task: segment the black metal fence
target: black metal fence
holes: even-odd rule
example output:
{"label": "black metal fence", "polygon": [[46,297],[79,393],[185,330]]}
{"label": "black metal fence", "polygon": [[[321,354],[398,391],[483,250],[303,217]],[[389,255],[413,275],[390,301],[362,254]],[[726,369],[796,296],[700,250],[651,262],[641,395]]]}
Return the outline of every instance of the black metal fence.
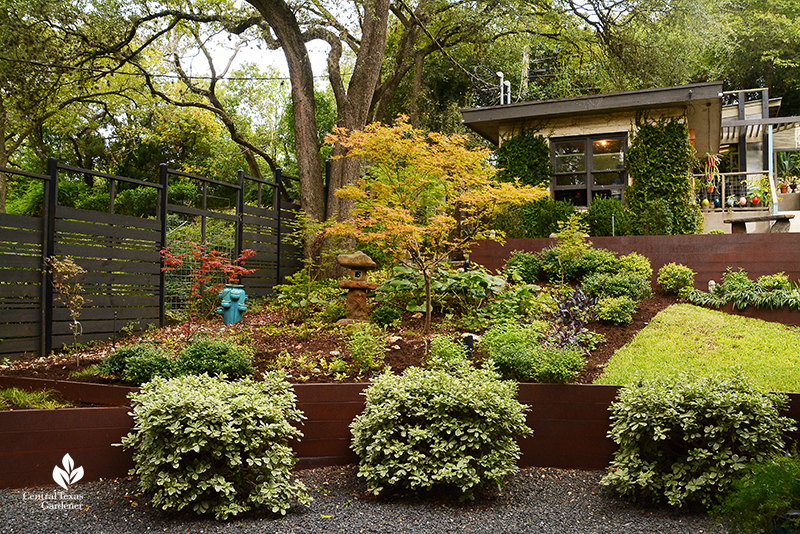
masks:
{"label": "black metal fence", "polygon": [[[0,172],[42,181],[43,202],[41,218],[0,213],[0,358],[15,358],[25,354],[46,354],[73,341],[69,311],[57,298],[43,268],[47,258],[69,256],[86,271],[79,279],[85,301],[80,313],[81,332],[79,343],[107,339],[124,328],[142,329],[150,325],[163,325],[167,303],[167,277],[162,268],[161,249],[185,246],[185,236],[179,232],[170,232],[170,221],[199,226],[199,241],[212,249],[222,224],[230,233],[228,253],[235,258],[245,249],[253,249],[257,254],[248,260],[246,266],[257,271],[241,280],[249,295],[256,298],[270,294],[273,287],[298,270],[301,265],[297,249],[287,242],[297,205],[281,201],[283,179],[295,179],[276,172],[272,182],[238,173],[236,183],[222,182],[161,167],[158,182],[149,182],[63,165],[50,158],[46,175],[4,168]],[[70,174],[106,180],[108,192],[108,210],[100,211],[63,206],[58,203],[59,180]],[[115,213],[117,194],[125,188],[136,188],[153,201],[149,214],[138,216]],[[176,179],[192,185],[198,193],[192,202],[179,202],[170,197],[170,181]]]}

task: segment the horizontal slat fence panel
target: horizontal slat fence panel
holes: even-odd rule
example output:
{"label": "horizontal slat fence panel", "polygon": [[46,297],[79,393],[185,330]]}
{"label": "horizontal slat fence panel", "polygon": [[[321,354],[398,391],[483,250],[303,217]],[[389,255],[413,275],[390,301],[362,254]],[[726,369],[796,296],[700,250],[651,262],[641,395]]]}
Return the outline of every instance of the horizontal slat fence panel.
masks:
{"label": "horizontal slat fence panel", "polygon": [[[107,339],[130,323],[134,323],[140,328],[159,323],[160,260],[161,234],[156,221],[109,213],[99,213],[74,209],[64,210],[58,209],[55,226],[56,253],[74,256],[75,263],[87,271],[77,279],[83,288],[84,306],[79,318],[81,333],[78,337],[78,343]],[[74,343],[71,319],[67,308],[57,299],[53,313],[52,338],[54,349]],[[116,325],[113,319],[115,311],[126,310],[124,314],[118,314]],[[144,228],[133,228],[137,223],[143,221]]]}
{"label": "horizontal slat fence panel", "polygon": [[41,218],[4,214],[0,214],[0,279],[0,352],[0,359],[8,357],[16,357],[23,353],[34,353],[40,351],[42,342],[41,305],[43,275],[42,271],[43,245],[43,223]]}
{"label": "horizontal slat fence panel", "polygon": [[[84,302],[79,318],[83,331],[79,343],[103,339],[114,333],[113,318],[117,312],[117,330],[127,325],[159,324],[164,318],[165,294],[160,251],[169,245],[166,237],[174,229],[200,221],[204,241],[235,257],[245,247],[258,252],[245,266],[257,270],[243,281],[251,297],[268,296],[275,285],[298,269],[297,251],[285,241],[299,206],[278,200],[286,192],[275,191],[288,180],[298,180],[277,172],[273,182],[237,174],[237,184],[168,169],[164,164],[159,170],[158,183],[111,175],[65,165],[49,158],[47,175],[3,168],[4,172],[41,180],[44,194],[41,217],[0,214],[0,268],[4,274],[0,287],[0,357],[20,357],[27,353],[51,350],[72,342],[70,314],[52,288],[42,273],[43,258],[71,256],[86,272],[78,281],[82,286]],[[112,200],[107,211],[86,210],[57,205],[57,190],[61,177],[75,174],[100,178],[100,184],[125,183],[127,187],[152,188],[156,190],[155,203],[146,217],[139,217],[114,213],[119,206]],[[190,207],[168,201],[170,176],[179,176],[181,181],[190,180],[196,185],[197,197],[189,199]],[[169,291],[180,292],[185,280],[179,280]],[[245,184],[250,191],[248,205],[244,198]],[[254,192],[257,197],[257,206],[251,205]],[[185,240],[186,232],[175,234]],[[227,229],[220,235],[220,224]],[[176,219],[177,228],[169,228]]]}

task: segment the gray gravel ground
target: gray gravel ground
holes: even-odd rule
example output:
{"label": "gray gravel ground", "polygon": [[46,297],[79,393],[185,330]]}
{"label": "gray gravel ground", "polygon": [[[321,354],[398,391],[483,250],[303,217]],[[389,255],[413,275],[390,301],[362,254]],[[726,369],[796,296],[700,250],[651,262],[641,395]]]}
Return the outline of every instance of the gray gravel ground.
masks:
{"label": "gray gravel ground", "polygon": [[524,469],[509,480],[502,494],[481,496],[473,502],[461,503],[447,496],[438,495],[373,498],[368,496],[364,482],[355,476],[355,468],[351,466],[300,471],[297,476],[309,487],[314,499],[310,507],[294,506],[285,517],[253,513],[223,522],[186,513],[167,513],[151,508],[132,478],[102,481],[76,485],[68,493],[82,496],[80,510],[44,510],[41,500],[30,500],[30,494],[52,492],[59,488],[40,488],[32,490],[0,490],[0,530],[3,534],[55,532],[61,534],[151,533],[157,532],[203,534],[219,533],[234,534],[298,533],[302,532],[347,533],[556,533],[560,534],[619,533],[675,534],[688,533],[725,533],[726,529],[715,525],[703,511],[676,511],[666,507],[634,507],[599,486],[601,472],[539,468]]}

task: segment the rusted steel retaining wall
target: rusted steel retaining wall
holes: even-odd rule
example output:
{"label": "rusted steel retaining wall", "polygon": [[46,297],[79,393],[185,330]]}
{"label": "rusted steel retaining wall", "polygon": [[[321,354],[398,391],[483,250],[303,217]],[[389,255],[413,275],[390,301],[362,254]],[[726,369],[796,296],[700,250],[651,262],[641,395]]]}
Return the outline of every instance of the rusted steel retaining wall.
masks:
{"label": "rusted steel retaining wall", "polygon": [[[49,410],[21,410],[0,412],[0,488],[17,488],[54,485],[51,472],[68,452],[78,466],[85,468],[84,482],[98,479],[124,477],[133,465],[131,453],[113,445],[133,428],[133,421],[126,406]],[[520,384],[518,399],[531,407],[527,417],[528,425],[534,429],[534,436],[520,441],[522,456],[519,463],[522,467],[536,466],[594,470],[606,468],[617,446],[606,436],[610,425],[608,407],[617,394],[618,386],[582,385]],[[350,423],[364,408],[363,391],[369,384],[310,384],[294,385],[299,407],[307,417],[302,427],[304,438],[294,445],[299,469],[323,466],[353,464],[358,459],[350,449]],[[790,394],[789,417],[800,420],[800,394]],[[64,382],[49,381],[49,389],[61,390]],[[14,378],[3,378],[0,387],[13,387]],[[23,387],[33,388],[33,379],[22,379]],[[796,442],[800,442],[800,432],[788,436]],[[112,390],[118,386],[100,386]],[[68,397],[67,389],[61,392]]]}
{"label": "rusted steel retaining wall", "polygon": [[[597,237],[589,238],[595,248],[605,248],[621,255],[637,252],[649,258],[654,271],[652,282],[656,281],[658,269],[670,262],[686,265],[695,271],[695,288],[707,291],[708,280],[720,281],[728,266],[736,270],[741,268],[748,272],[751,278],[783,271],[793,280],[800,280],[800,233],[752,234],[656,236]],[[491,241],[482,241],[472,248],[470,261],[495,271],[501,269],[514,250],[537,252],[556,243],[554,239],[508,239],[504,245]]]}

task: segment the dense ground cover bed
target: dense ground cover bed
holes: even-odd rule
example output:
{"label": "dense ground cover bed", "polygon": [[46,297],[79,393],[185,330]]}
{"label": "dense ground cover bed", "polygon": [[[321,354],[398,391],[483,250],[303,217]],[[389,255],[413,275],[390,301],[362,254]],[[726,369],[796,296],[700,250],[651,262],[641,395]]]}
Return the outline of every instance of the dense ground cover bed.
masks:
{"label": "dense ground cover bed", "polygon": [[[281,310],[265,309],[254,313],[247,313],[239,324],[225,326],[219,318],[206,319],[197,329],[199,334],[217,338],[225,337],[246,340],[254,347],[255,354],[253,362],[259,373],[272,369],[282,353],[291,354],[294,367],[290,370],[292,382],[333,382],[334,377],[326,373],[314,373],[314,363],[320,357],[327,358],[340,357],[351,365],[352,358],[346,345],[342,331],[330,325],[323,327],[309,327],[300,325],[278,328],[284,318]],[[113,383],[118,381],[93,375],[76,376],[76,371],[81,371],[99,363],[112,352],[111,342],[80,348],[77,355],[64,352],[49,358],[25,358],[0,366],[0,375],[31,377],[45,379],[86,381],[104,383]],[[641,302],[631,324],[616,325],[598,322],[591,323],[588,328],[605,336],[605,341],[590,353],[585,369],[574,382],[579,383],[591,383],[601,374],[606,363],[614,353],[634,337],[660,311],[677,302],[677,297],[657,294]],[[399,373],[411,366],[419,366],[425,357],[427,337],[422,333],[422,320],[406,313],[400,327],[386,330],[388,339],[384,362],[394,372]],[[155,340],[166,346],[179,346],[184,344],[184,336],[180,324],[121,339],[119,343],[132,344],[138,339]],[[434,332],[455,337],[464,332],[450,325],[443,315],[434,316]],[[340,381],[348,382],[365,381],[367,377],[351,372]],[[306,380],[297,377],[309,376]]]}
{"label": "dense ground cover bed", "polygon": [[786,392],[800,392],[800,355],[796,349],[800,344],[800,330],[795,327],[727,314],[686,304],[680,304],[665,310],[629,343],[618,351],[605,367],[605,372],[597,383],[620,385],[635,384],[639,379],[672,376],[682,373],[691,373],[701,376],[727,371],[738,370],[759,389]]}

